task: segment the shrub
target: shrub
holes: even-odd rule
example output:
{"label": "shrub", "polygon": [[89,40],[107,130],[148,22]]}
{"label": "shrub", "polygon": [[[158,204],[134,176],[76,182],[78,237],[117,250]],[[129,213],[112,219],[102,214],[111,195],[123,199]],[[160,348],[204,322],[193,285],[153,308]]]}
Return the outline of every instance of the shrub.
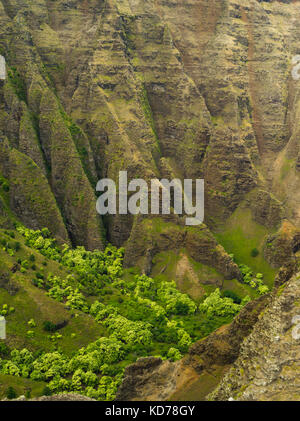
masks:
{"label": "shrub", "polygon": [[13,246],[13,247],[15,251],[19,251],[21,247],[21,246],[20,242],[15,242]]}
{"label": "shrub", "polygon": [[43,324],[43,329],[48,332],[54,332],[58,329],[56,329],[56,325],[50,321],[45,321]]}
{"label": "shrub", "polygon": [[6,397],[9,399],[15,399],[17,396],[17,394],[15,390],[12,386],[9,386],[7,390],[6,391]]}
{"label": "shrub", "polygon": [[205,313],[210,317],[215,316],[228,316],[232,315],[233,316],[238,313],[242,309],[241,305],[234,303],[232,299],[227,297],[221,298],[220,292],[219,288],[215,288],[217,289],[207,297],[204,302],[199,305],[199,310]]}
{"label": "shrub", "polygon": [[5,357],[9,355],[10,354],[10,350],[8,346],[3,342],[0,342],[0,355],[1,357]]}
{"label": "shrub", "polygon": [[251,256],[255,258],[256,257],[259,255],[259,252],[257,248],[253,248],[251,251]]}
{"label": "shrub", "polygon": [[61,322],[56,324],[50,321],[44,321],[43,325],[43,329],[48,332],[56,332],[56,331],[61,329],[68,325],[68,321],[65,320]]}
{"label": "shrub", "polygon": [[50,388],[47,386],[45,386],[42,392],[42,396],[51,396],[52,393],[51,392]]}
{"label": "shrub", "polygon": [[33,262],[35,261],[35,255],[33,254],[31,254],[29,258],[30,261]]}
{"label": "shrub", "polygon": [[9,186],[7,182],[4,182],[2,185],[3,190],[6,192],[10,191],[9,190]]}
{"label": "shrub", "polygon": [[30,319],[28,322],[28,326],[32,328],[36,327],[36,323],[35,323],[34,319]]}
{"label": "shrub", "polygon": [[27,269],[29,268],[29,264],[27,260],[23,260],[25,261],[22,261],[21,266],[22,268]]}
{"label": "shrub", "polygon": [[173,361],[176,361],[181,359],[182,357],[182,355],[178,349],[176,348],[171,347],[168,352],[167,357],[169,359]]}
{"label": "shrub", "polygon": [[269,289],[267,285],[260,285],[258,288],[259,295],[263,295],[268,293],[269,291]]}

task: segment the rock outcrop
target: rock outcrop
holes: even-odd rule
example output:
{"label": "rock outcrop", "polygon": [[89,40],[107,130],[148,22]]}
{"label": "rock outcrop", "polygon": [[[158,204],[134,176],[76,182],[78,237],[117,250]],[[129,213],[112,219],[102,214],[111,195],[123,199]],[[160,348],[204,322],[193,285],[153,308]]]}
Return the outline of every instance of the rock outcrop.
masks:
{"label": "rock outcrop", "polygon": [[227,400],[231,398],[237,400],[284,401],[299,400],[300,357],[299,346],[299,327],[300,313],[299,309],[300,291],[300,277],[298,273],[287,283],[282,285],[277,291],[268,307],[261,315],[251,334],[246,338],[242,345],[239,357],[225,376],[218,388],[208,397],[213,400]]}
{"label": "rock outcrop", "polygon": [[[120,2],[116,0],[57,2],[13,0],[0,2],[0,53],[6,60],[7,79],[1,82],[0,138],[10,144],[9,160],[1,164],[1,173],[12,181],[11,208],[22,221],[33,228],[46,225],[61,239],[92,248],[102,248],[106,238],[118,246],[134,236],[135,222],[131,216],[116,216],[105,219],[106,237],[102,221],[95,209],[95,187],[97,179],[104,177],[117,179],[118,171],[126,169],[130,178],[142,177],[147,180],[154,177],[204,178],[206,187],[205,219],[208,229],[213,231],[221,226],[244,199],[246,194],[259,186],[259,192],[254,201],[253,219],[272,230],[286,217],[297,227],[299,195],[297,172],[298,167],[297,122],[299,84],[291,77],[292,57],[298,53],[300,2],[265,2],[238,0],[207,1],[201,0],[144,2],[127,0]],[[14,166],[18,155],[19,177],[27,178],[26,193],[16,186]],[[47,191],[47,206],[38,210],[39,194]],[[30,166],[30,159],[36,167],[31,177],[24,169]]]}

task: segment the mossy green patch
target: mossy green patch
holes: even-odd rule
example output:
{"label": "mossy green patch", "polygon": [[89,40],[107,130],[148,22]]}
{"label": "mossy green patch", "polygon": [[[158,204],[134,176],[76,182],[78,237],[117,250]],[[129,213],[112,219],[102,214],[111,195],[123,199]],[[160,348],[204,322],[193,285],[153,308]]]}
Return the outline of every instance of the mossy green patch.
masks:
{"label": "mossy green patch", "polygon": [[280,177],[281,181],[283,181],[289,173],[295,164],[295,159],[290,159],[284,158],[284,161],[281,168],[280,173]]}
{"label": "mossy green patch", "polygon": [[[223,246],[227,252],[234,254],[235,259],[238,264],[247,264],[255,273],[263,273],[264,277],[264,282],[270,287],[272,287],[277,270],[273,269],[264,258],[263,248],[266,237],[270,234],[270,231],[266,228],[252,220],[251,210],[247,208],[239,207],[231,216],[227,221],[222,231],[215,233],[215,237]],[[258,249],[259,255],[255,257],[251,256],[251,252],[254,248]]]}
{"label": "mossy green patch", "polygon": [[27,393],[30,392],[30,397],[32,398],[39,397],[43,395],[43,391],[46,384],[45,382],[41,382],[35,381],[29,379],[2,374],[0,374],[0,399],[6,398],[6,392],[8,385],[12,387],[15,391],[17,396],[21,396],[22,395],[26,396]]}
{"label": "mossy green patch", "polygon": [[224,280],[222,287],[222,291],[229,290],[233,292],[239,296],[240,298],[244,298],[248,295],[249,296],[253,299],[257,298],[259,296],[255,289],[251,288],[249,285],[242,283],[235,279],[231,280]]}
{"label": "mossy green patch", "polygon": [[191,296],[196,302],[200,302],[205,293],[209,293],[213,292],[217,285],[221,283],[223,279],[222,274],[212,267],[196,261],[189,256],[187,250],[181,249],[176,252],[172,251],[158,253],[153,260],[152,276],[157,279],[166,281],[171,279],[175,280],[179,290]]}
{"label": "mossy green patch", "polygon": [[[70,355],[75,350],[97,339],[105,333],[103,327],[97,323],[90,317],[80,311],[73,311],[73,315],[77,314],[76,318],[65,308],[64,304],[55,301],[46,295],[46,292],[35,287],[32,282],[37,272],[43,273],[46,278],[49,273],[54,273],[62,277],[68,276],[67,270],[56,262],[49,259],[46,266],[42,265],[46,258],[38,252],[26,246],[22,237],[16,231],[14,241],[6,234],[4,230],[0,230],[0,238],[4,239],[11,242],[18,241],[21,245],[20,250],[11,256],[0,247],[0,272],[8,274],[10,278],[19,288],[18,292],[12,296],[5,288],[0,288],[0,308],[4,303],[15,308],[15,312],[7,316],[7,344],[12,348],[26,347],[32,350],[53,350],[58,346],[65,353]],[[60,323],[65,321],[68,323],[58,332],[63,335],[60,340],[55,342],[49,338],[49,333],[44,330],[43,325],[45,321],[50,321],[54,323]],[[16,262],[25,260],[29,262],[29,267],[24,274],[18,270],[14,273],[10,272]],[[36,323],[36,327],[31,329],[27,323],[33,318]],[[26,337],[28,330],[33,330],[35,335],[31,338]],[[32,258],[29,257],[34,255],[34,265],[35,269],[32,269]]]}

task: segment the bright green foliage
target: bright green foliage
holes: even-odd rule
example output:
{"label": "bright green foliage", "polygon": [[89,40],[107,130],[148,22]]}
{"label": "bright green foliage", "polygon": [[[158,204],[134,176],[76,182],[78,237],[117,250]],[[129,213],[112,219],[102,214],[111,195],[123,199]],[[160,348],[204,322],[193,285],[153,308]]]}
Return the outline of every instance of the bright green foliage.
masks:
{"label": "bright green foliage", "polygon": [[107,318],[104,323],[107,327],[112,336],[118,339],[122,340],[129,345],[133,345],[137,344],[144,345],[151,345],[152,341],[151,325],[142,321],[136,322],[131,321],[122,316],[110,314]]}
{"label": "bright green foliage", "polygon": [[269,292],[269,290],[268,286],[264,285],[259,285],[257,289],[259,293],[259,295],[263,295]]}
{"label": "bright green foliage", "polygon": [[263,283],[263,274],[259,273],[258,273],[254,276],[253,272],[252,271],[248,266],[244,265],[239,265],[240,270],[243,276],[243,281],[254,289],[258,291],[259,295],[263,295],[269,292],[269,290],[268,286]]}
{"label": "bright green foliage", "polygon": [[[63,270],[70,275],[61,277],[52,274],[45,268],[38,268],[33,276],[32,283],[37,287],[43,289],[48,296],[61,303],[72,312],[75,320],[80,311],[88,314],[99,323],[99,332],[104,336],[69,355],[65,355],[60,349],[60,340],[71,337],[75,344],[79,337],[72,332],[63,330],[64,326],[49,321],[43,321],[44,333],[52,343],[52,352],[41,351],[36,355],[27,350],[13,350],[10,355],[1,354],[4,359],[0,360],[0,373],[47,382],[47,393],[51,394],[71,391],[75,391],[100,400],[113,400],[122,379],[125,366],[142,356],[159,354],[174,361],[180,359],[194,341],[202,337],[221,325],[223,320],[229,321],[250,298],[246,296],[240,304],[234,303],[231,297],[222,297],[218,289],[203,301],[198,310],[195,302],[187,295],[178,290],[174,281],[168,282],[150,278],[144,275],[138,275],[125,282],[122,278],[123,250],[108,246],[103,252],[96,250],[91,252],[82,247],[72,249],[68,246],[58,247],[47,229],[35,231],[20,226],[16,229],[25,239],[25,244],[49,259],[47,265],[51,267],[51,260],[58,262]],[[27,330],[27,339],[34,337],[35,342],[40,331],[32,318],[27,324],[31,330]],[[38,261],[32,253],[26,260],[19,259],[21,270],[31,271],[29,262]],[[258,287],[262,287],[261,274],[257,274]],[[8,314],[10,309],[5,303],[2,310]],[[5,239],[6,251],[10,250]]]}
{"label": "bright green foliage", "polygon": [[214,292],[209,295],[199,307],[199,310],[205,313],[210,317],[216,315],[222,316],[233,315],[237,314],[241,310],[242,306],[237,304],[230,298],[226,297],[222,298],[218,287]]}
{"label": "bright green foliage", "polygon": [[[122,370],[114,379],[110,378],[109,382],[101,380],[108,376],[99,377],[103,366],[107,366],[120,360],[124,355],[123,344],[114,338],[107,338],[103,337],[98,340],[79,350],[72,358],[68,358],[57,351],[50,353],[45,353],[35,359],[32,353],[26,349],[12,351],[10,360],[0,360],[1,373],[29,378],[33,380],[45,381],[49,383],[48,386],[51,393],[56,393],[68,391],[75,391],[88,394],[89,388],[94,388],[100,385],[102,389],[98,396],[104,399],[109,395],[113,399],[112,393],[116,391],[116,387],[119,385],[122,378]],[[104,387],[109,384],[112,387]]]}
{"label": "bright green foliage", "polygon": [[242,307],[246,305],[247,303],[251,301],[251,299],[249,295],[246,296],[242,299],[241,304]]}
{"label": "bright green foliage", "polygon": [[30,319],[28,322],[28,326],[32,328],[36,327],[36,323],[35,323],[34,319]]}
{"label": "bright green foliage", "polygon": [[175,314],[180,315],[194,314],[197,307],[195,303],[189,298],[187,294],[182,294],[176,287],[176,283],[173,281],[169,282],[162,282],[157,292],[158,299],[165,305],[166,310],[168,314]]}
{"label": "bright green foliage", "polygon": [[175,361],[180,360],[182,358],[182,354],[180,352],[177,348],[173,348],[173,347],[169,349],[167,356],[170,360]]}
{"label": "bright green foliage", "polygon": [[89,310],[86,300],[82,293],[80,293],[78,288],[74,288],[72,285],[74,284],[72,276],[68,276],[67,279],[63,280],[56,276],[49,275],[46,281],[42,279],[37,279],[34,283],[41,288],[44,288],[48,290],[48,295],[54,299],[60,302],[64,302],[71,309],[75,309],[80,310],[87,313]]}
{"label": "bright green foliage", "polygon": [[25,237],[27,245],[37,250],[46,257],[59,262],[79,275],[81,286],[85,288],[87,292],[92,293],[100,292],[105,282],[114,282],[118,277],[122,275],[122,260],[124,252],[122,248],[118,249],[110,245],[102,252],[98,250],[88,251],[83,247],[79,247],[72,249],[66,244],[61,251],[58,247],[55,240],[50,238],[49,230],[45,229],[36,231],[28,229],[22,226],[18,226],[17,229],[19,233]]}
{"label": "bright green foliage", "polygon": [[3,304],[2,309],[0,307],[0,315],[3,316],[7,316],[15,312],[15,308],[7,305],[8,304]]}

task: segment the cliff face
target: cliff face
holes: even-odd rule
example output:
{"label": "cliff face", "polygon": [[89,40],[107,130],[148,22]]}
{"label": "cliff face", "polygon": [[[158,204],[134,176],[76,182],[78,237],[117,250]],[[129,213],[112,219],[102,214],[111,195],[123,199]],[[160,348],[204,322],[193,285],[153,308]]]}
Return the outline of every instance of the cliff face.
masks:
{"label": "cliff face", "polygon": [[[48,227],[60,242],[85,245],[89,249],[102,248],[106,240],[126,247],[125,262],[127,266],[139,265],[145,272],[166,270],[167,263],[153,269],[156,257],[167,251],[181,256],[174,271],[182,279],[187,272],[197,286],[214,271],[212,283],[225,279],[241,278],[238,267],[224,249],[248,258],[253,247],[259,249],[262,267],[271,270],[266,261],[274,268],[292,264],[300,248],[300,153],[299,144],[300,82],[294,57],[300,54],[300,1],[209,0],[0,0],[0,55],[6,58],[7,78],[0,81],[0,175],[9,185],[9,192],[0,187],[0,227],[10,227],[16,217],[31,228]],[[213,395],[214,399],[270,399],[296,397],[299,352],[290,332],[292,316],[297,314],[299,282],[295,277],[271,303],[242,347],[237,362]],[[101,219],[96,212],[95,186],[98,179],[108,177],[117,180],[119,170],[127,170],[129,178],[205,178],[205,224],[188,229],[178,216],[150,218],[119,216]],[[198,390],[209,381],[211,385],[201,398],[212,390],[221,371],[235,360],[242,341],[257,321],[259,311],[253,315],[251,307],[246,331],[236,321],[191,350],[188,359],[176,364],[153,362],[161,385],[155,398],[179,397],[182,390]],[[149,395],[149,389],[143,389],[143,373],[140,384],[130,383],[130,368],[127,381],[134,398]],[[187,257],[205,267],[199,280]],[[151,367],[142,361],[134,368],[151,377]],[[163,383],[166,372],[170,376],[168,384]]]}
{"label": "cliff face", "polygon": [[[291,77],[293,56],[299,54],[298,46],[300,2],[225,0],[220,1],[192,0],[157,1],[131,0],[56,1],[38,0],[0,1],[0,54],[6,57],[8,77],[0,86],[1,107],[0,112],[0,173],[10,181],[10,209],[27,225],[34,227],[48,226],[60,240],[101,249],[106,238],[118,246],[128,240],[127,261],[129,265],[143,259],[146,250],[134,246],[138,243],[141,229],[150,240],[146,252],[152,258],[157,252],[150,221],[141,221],[130,216],[119,216],[102,221],[95,209],[95,186],[98,179],[104,177],[116,179],[119,171],[126,169],[131,177],[204,178],[206,190],[206,215],[207,235],[199,234],[197,245],[202,251],[199,261],[219,269],[218,263],[210,263],[205,246],[210,240],[210,232],[227,231],[227,225],[234,212],[241,212],[243,217],[237,220],[246,230],[252,222],[274,236],[267,241],[264,235],[257,239],[259,249],[273,266],[281,266],[298,250],[299,202],[299,156],[298,136],[299,82]],[[216,261],[222,261],[224,252],[218,245]],[[147,271],[147,262],[142,261],[143,269]],[[231,263],[231,274],[237,270]]]}
{"label": "cliff face", "polygon": [[282,401],[299,400],[299,376],[300,372],[299,331],[299,319],[300,277],[299,274],[282,286],[277,292],[268,308],[261,315],[253,331],[246,339],[241,348],[239,357],[216,390],[208,397],[213,400],[227,400],[231,398],[238,400]]}

